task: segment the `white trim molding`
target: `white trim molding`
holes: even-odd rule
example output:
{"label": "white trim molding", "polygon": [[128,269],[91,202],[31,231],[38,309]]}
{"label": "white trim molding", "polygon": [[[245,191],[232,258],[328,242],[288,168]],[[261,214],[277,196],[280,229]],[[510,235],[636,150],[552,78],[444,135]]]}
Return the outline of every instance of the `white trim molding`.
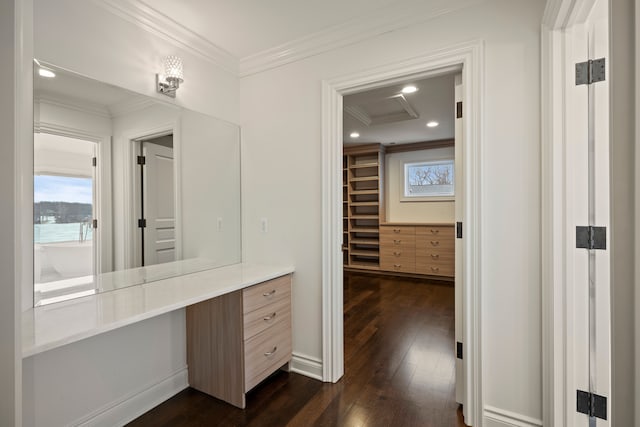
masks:
{"label": "white trim molding", "polygon": [[454,7],[448,0],[432,1],[427,2],[419,0],[412,4],[400,7],[395,4],[381,8],[369,13],[364,13],[358,17],[300,38],[240,59],[240,77],[244,77],[294,62],[335,49],[353,44],[388,32],[430,20],[435,18],[470,6],[480,1],[468,0],[457,2]]}
{"label": "white trim molding", "polygon": [[138,0],[92,0],[98,5],[144,30],[161,38],[180,48],[185,50],[237,76],[239,65],[238,59],[230,53],[162,13],[154,9],[142,1]]}
{"label": "white trim molding", "polygon": [[542,420],[537,419],[510,411],[505,410],[487,405],[484,410],[484,416],[485,420],[484,425],[486,427],[543,427],[543,424]]}
{"label": "white trim molding", "polygon": [[188,387],[188,371],[186,366],[165,378],[156,383],[146,385],[138,390],[109,403],[76,421],[70,425],[85,427],[108,427],[127,424],[171,397]]}
{"label": "white trim molding", "polygon": [[421,78],[461,70],[464,87],[464,116],[468,118],[464,124],[465,137],[464,142],[463,181],[465,188],[463,219],[467,230],[463,247],[463,268],[465,280],[463,287],[464,334],[466,338],[464,368],[466,423],[476,426],[481,424],[483,412],[482,398],[481,327],[481,237],[482,211],[481,207],[482,185],[481,163],[483,143],[482,112],[484,43],[480,39],[435,51],[423,56],[322,82],[322,257],[323,381],[336,382],[344,374],[343,311],[342,206],[342,97],[347,94],[387,85],[410,77]]}
{"label": "white trim molding", "polygon": [[323,377],[323,368],[321,360],[304,354],[293,352],[289,370],[296,373],[318,380],[322,381]]}

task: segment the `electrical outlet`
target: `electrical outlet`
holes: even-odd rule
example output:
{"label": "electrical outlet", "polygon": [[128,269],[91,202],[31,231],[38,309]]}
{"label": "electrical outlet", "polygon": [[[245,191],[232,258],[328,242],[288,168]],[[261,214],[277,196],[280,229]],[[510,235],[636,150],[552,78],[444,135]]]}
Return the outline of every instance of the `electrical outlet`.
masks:
{"label": "electrical outlet", "polygon": [[268,223],[267,218],[261,218],[260,222],[261,226],[261,230],[263,233],[267,233],[268,229]]}

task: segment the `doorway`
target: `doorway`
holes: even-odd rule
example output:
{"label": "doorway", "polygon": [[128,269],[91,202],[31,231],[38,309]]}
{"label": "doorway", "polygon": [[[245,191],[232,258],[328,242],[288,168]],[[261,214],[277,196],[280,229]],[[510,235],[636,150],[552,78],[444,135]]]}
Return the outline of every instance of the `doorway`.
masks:
{"label": "doorway", "polygon": [[480,313],[479,237],[478,229],[480,214],[480,162],[481,134],[478,128],[480,113],[480,97],[482,76],[481,55],[481,43],[473,42],[444,51],[351,76],[345,76],[323,83],[323,380],[335,382],[344,374],[343,308],[342,199],[342,174],[343,170],[342,151],[342,118],[343,96],[396,83],[411,78],[424,78],[461,70],[462,76],[465,122],[462,130],[464,134],[462,172],[462,181],[466,190],[462,200],[461,217],[464,229],[464,242],[460,251],[461,263],[463,319],[462,329],[465,339],[465,356],[462,361],[463,367],[465,421],[472,426],[481,420],[481,367],[479,347]]}
{"label": "doorway", "polygon": [[134,140],[136,156],[135,163],[138,169],[135,175],[135,209],[139,232],[135,233],[134,266],[139,267],[176,261],[176,213],[174,184],[175,176],[173,134],[169,134]]}
{"label": "doorway", "polygon": [[[456,419],[456,403],[463,403],[463,366],[460,358],[463,344],[462,329],[462,280],[455,280],[456,221],[460,205],[455,201],[463,195],[462,175],[456,166],[460,162],[462,138],[462,114],[456,106],[461,105],[462,80],[458,70],[421,79],[412,78],[385,86],[343,96],[343,217],[345,378],[350,379],[363,369],[378,373],[377,381],[404,382],[405,386],[397,389],[396,398],[423,408],[440,401],[437,418]],[[371,346],[387,350],[387,359],[375,353],[355,364]],[[364,317],[370,333],[363,335],[361,330]],[[420,424],[420,410],[414,420]]]}
{"label": "doorway", "polygon": [[34,248],[34,307],[94,293],[94,277],[98,270],[98,248],[96,228],[97,224],[96,216],[98,199],[96,193],[96,174],[97,142],[48,133],[36,132],[34,136]]}

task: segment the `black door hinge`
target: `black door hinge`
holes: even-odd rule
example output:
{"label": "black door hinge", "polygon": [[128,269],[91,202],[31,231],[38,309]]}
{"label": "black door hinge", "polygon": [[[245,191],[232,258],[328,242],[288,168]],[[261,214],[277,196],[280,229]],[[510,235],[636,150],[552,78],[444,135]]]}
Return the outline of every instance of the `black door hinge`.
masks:
{"label": "black door hinge", "polygon": [[599,58],[601,59],[591,60],[575,64],[575,80],[577,85],[591,84],[605,80],[606,65],[605,58]]}
{"label": "black door hinge", "polygon": [[457,222],[456,225],[456,237],[460,239],[463,238],[463,229],[462,222]]}
{"label": "black door hinge", "polygon": [[92,223],[92,227],[95,229],[99,228],[98,227],[98,221],[97,219],[93,219]]}
{"label": "black door hinge", "polygon": [[97,166],[97,157],[93,157],[92,160],[92,166],[95,167]]}
{"label": "black door hinge", "polygon": [[144,165],[146,164],[146,160],[145,156],[137,156],[137,164],[140,165]]}
{"label": "black door hinge", "polygon": [[459,342],[456,342],[456,355],[457,359],[463,359],[463,343]]}
{"label": "black door hinge", "polygon": [[606,227],[584,226],[576,226],[576,248],[606,250]]}
{"label": "black door hinge", "polygon": [[463,116],[463,105],[462,101],[460,101],[456,103],[456,118],[462,118]]}
{"label": "black door hinge", "polygon": [[141,228],[146,228],[146,219],[139,219],[138,222],[138,227]]}
{"label": "black door hinge", "polygon": [[607,420],[607,398],[593,393],[577,390],[577,412],[585,414],[589,416]]}

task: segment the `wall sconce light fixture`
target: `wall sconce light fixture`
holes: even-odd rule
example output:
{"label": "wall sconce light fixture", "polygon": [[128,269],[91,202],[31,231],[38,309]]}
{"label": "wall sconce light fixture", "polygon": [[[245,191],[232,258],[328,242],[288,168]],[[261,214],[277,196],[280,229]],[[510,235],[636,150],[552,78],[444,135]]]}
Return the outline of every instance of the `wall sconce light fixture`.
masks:
{"label": "wall sconce light fixture", "polygon": [[164,58],[164,74],[156,74],[157,91],[170,97],[175,98],[176,92],[183,80],[183,66],[181,58],[171,55]]}

